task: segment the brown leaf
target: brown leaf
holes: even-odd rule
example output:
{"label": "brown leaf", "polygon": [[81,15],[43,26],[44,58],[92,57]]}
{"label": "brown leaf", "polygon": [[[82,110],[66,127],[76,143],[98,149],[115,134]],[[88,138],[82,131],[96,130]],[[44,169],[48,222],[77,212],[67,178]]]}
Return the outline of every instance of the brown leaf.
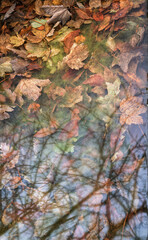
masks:
{"label": "brown leaf", "polygon": [[90,78],[89,78],[82,83],[85,84],[89,84],[91,86],[100,86],[106,83],[105,82],[105,81],[102,75],[100,74],[97,74],[90,76]]}
{"label": "brown leaf", "polygon": [[89,3],[90,8],[96,8],[101,7],[101,0],[90,0]]}
{"label": "brown leaf", "polygon": [[14,12],[16,5],[16,3],[14,3],[9,9],[4,16],[4,19],[2,20],[5,20],[10,17],[13,12]]}
{"label": "brown leaf", "polygon": [[78,86],[74,88],[71,87],[67,87],[66,89],[66,93],[64,99],[64,105],[63,103],[62,107],[67,107],[71,108],[74,107],[75,104],[81,102],[83,100],[82,91],[82,89],[83,91],[82,86]]}
{"label": "brown leaf", "polygon": [[7,105],[1,105],[0,103],[0,120],[2,120],[6,119],[10,117],[8,113],[6,112],[10,112],[14,111],[13,107],[11,107]]}
{"label": "brown leaf", "polygon": [[80,31],[81,30],[76,30],[72,32],[71,32],[65,37],[63,41],[65,46],[64,49],[66,53],[69,53],[70,49],[72,46],[74,42],[75,37],[79,35]]}
{"label": "brown leaf", "polygon": [[50,80],[48,79],[42,79],[44,80],[40,79],[33,78],[29,79],[22,79],[17,86],[15,90],[15,92],[17,95],[19,101],[22,106],[24,102],[24,101],[22,97],[22,95],[26,95],[24,96],[28,97],[28,99],[36,101],[39,97],[41,95],[42,87],[46,86],[50,84]]}
{"label": "brown leaf", "polygon": [[92,17],[87,14],[85,10],[84,11],[81,9],[76,8],[76,10],[75,8],[76,12],[80,18],[85,20],[90,19],[92,19]]}
{"label": "brown leaf", "polygon": [[126,14],[130,11],[131,7],[129,6],[126,7],[118,11],[112,16],[112,20],[117,20],[126,16]]}
{"label": "brown leaf", "polygon": [[69,54],[65,58],[64,56],[63,62],[67,63],[67,64],[71,69],[75,69],[78,70],[84,66],[84,65],[83,61],[87,58],[89,53],[87,47],[87,46],[82,43],[80,45],[74,44],[73,45]]}
{"label": "brown leaf", "polygon": [[10,37],[7,33],[6,35],[2,34],[0,36],[0,52],[4,54],[6,54],[8,50],[7,47],[9,43],[10,39]]}
{"label": "brown leaf", "polygon": [[98,31],[101,31],[107,27],[110,23],[111,18],[110,15],[106,15],[105,17],[104,15],[104,18],[102,22],[100,24],[98,28]]}
{"label": "brown leaf", "polygon": [[141,114],[146,112],[147,108],[143,105],[142,104],[142,98],[140,97],[136,97],[134,96],[127,99],[123,99],[120,104],[120,109],[121,113],[122,113],[120,117],[120,121],[121,125],[124,125],[125,123],[129,125],[134,124],[143,124],[143,120],[141,116],[138,116]]}
{"label": "brown leaf", "polygon": [[12,67],[16,74],[17,73],[24,73],[26,69],[26,68],[29,64],[28,61],[22,60],[24,59],[15,58],[11,60]]}

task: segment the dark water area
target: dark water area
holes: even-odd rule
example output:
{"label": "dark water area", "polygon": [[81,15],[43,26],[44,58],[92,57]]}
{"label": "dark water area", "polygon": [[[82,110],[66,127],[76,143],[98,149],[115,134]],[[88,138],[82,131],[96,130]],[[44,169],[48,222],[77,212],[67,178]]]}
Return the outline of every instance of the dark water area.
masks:
{"label": "dark water area", "polygon": [[[31,43],[26,41],[19,49],[27,51],[29,64],[38,64],[38,69],[29,70],[33,65],[20,74],[16,71],[10,71],[10,58],[14,57],[12,53],[8,54],[9,60],[1,54],[0,66],[1,94],[6,100],[0,99],[0,229],[0,240],[122,240],[148,240],[147,191],[147,123],[147,64],[147,29],[146,18],[142,14],[144,1],[140,1],[139,6],[136,1],[128,0],[133,8],[122,18],[116,19],[116,9],[114,3],[120,2],[119,8],[122,8],[123,1],[116,1],[99,11],[99,16],[111,16],[107,26],[96,18],[97,8],[91,12],[91,18],[84,21],[79,28],[79,32],[67,53],[65,39],[72,31],[77,31],[74,26],[66,25],[59,25],[53,38],[46,38],[39,43]],[[78,1],[89,9],[90,1]],[[48,56],[49,48],[51,52]]]}

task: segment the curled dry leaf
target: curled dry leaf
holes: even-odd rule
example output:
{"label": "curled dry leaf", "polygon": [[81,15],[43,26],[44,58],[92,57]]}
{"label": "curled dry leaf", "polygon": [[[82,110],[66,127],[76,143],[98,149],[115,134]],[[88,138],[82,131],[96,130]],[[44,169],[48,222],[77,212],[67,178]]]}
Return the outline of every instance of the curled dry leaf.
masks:
{"label": "curled dry leaf", "polygon": [[120,122],[122,125],[126,123],[127,124],[129,125],[134,124],[143,124],[143,120],[141,116],[138,116],[141,114],[146,112],[147,108],[143,105],[142,104],[142,98],[140,97],[136,97],[134,96],[127,99],[123,99],[120,104],[120,110],[122,114],[121,114],[120,118]]}
{"label": "curled dry leaf", "polygon": [[48,79],[41,80],[43,79],[30,78],[32,79],[22,79],[17,86],[15,90],[15,92],[21,105],[23,105],[24,101],[22,97],[22,95],[25,95],[28,99],[36,101],[39,97],[41,95],[42,87],[47,86],[49,83],[50,85],[50,80]]}
{"label": "curled dry leaf", "polygon": [[12,5],[9,9],[4,16],[4,19],[2,20],[5,20],[10,17],[13,12],[14,12],[16,5],[16,3],[12,4]]}
{"label": "curled dry leaf", "polygon": [[67,64],[71,69],[75,69],[78,70],[84,66],[83,60],[84,61],[88,56],[88,52],[89,54],[87,47],[87,46],[82,43],[79,45],[78,45],[74,43],[69,54],[65,58],[64,56],[63,62],[67,63]]}

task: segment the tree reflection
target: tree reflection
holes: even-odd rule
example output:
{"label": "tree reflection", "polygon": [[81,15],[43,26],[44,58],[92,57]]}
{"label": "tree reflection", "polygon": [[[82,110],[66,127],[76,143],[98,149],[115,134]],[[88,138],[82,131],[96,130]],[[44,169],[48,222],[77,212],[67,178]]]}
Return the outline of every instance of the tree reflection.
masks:
{"label": "tree reflection", "polygon": [[[100,102],[87,108],[80,104],[77,104],[77,110],[71,112],[73,115],[73,121],[79,121],[79,134],[82,136],[78,138],[67,138],[69,133],[68,130],[58,126],[50,135],[40,138],[34,136],[35,130],[32,124],[27,123],[22,126],[7,125],[3,125],[5,133],[2,140],[1,149],[1,206],[1,239],[50,239],[54,240],[61,239],[134,239],[146,239],[147,208],[146,207],[146,162],[144,161],[146,148],[146,136],[141,132],[145,131],[143,126],[143,131],[140,126],[134,125],[130,128],[125,125],[118,124],[115,116],[118,112],[118,108],[108,116],[110,119],[106,124],[97,115],[95,110],[99,108]],[[42,127],[40,120],[36,117],[36,122]],[[79,113],[83,114],[83,118],[78,118]]]}

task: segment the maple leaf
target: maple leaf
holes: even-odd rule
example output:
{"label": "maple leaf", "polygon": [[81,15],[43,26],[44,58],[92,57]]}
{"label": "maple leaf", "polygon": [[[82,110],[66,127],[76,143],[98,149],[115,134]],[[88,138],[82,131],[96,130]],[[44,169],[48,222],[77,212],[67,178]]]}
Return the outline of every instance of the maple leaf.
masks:
{"label": "maple leaf", "polygon": [[48,16],[50,16],[48,15],[52,16],[48,21],[48,23],[55,23],[59,21],[63,22],[62,23],[63,26],[70,18],[71,17],[71,13],[68,10],[67,8],[62,5],[45,5],[41,7]]}
{"label": "maple leaf", "polygon": [[63,62],[67,63],[67,64],[71,69],[75,69],[78,70],[84,66],[83,60],[84,61],[88,56],[88,52],[89,54],[87,47],[87,46],[82,43],[79,45],[78,45],[74,43],[69,54],[65,57],[64,56]]}
{"label": "maple leaf", "polygon": [[17,95],[19,101],[22,106],[24,102],[24,101],[22,97],[22,95],[24,95],[29,98],[28,99],[36,101],[39,97],[41,95],[42,87],[46,86],[51,83],[49,79],[40,79],[32,78],[30,79],[22,79],[17,86],[15,90],[15,92]]}
{"label": "maple leaf", "polygon": [[143,105],[141,104],[143,99],[140,97],[136,97],[134,96],[127,99],[123,99],[120,104],[120,109],[121,113],[122,113],[120,117],[120,121],[121,125],[125,124],[125,123],[129,125],[134,124],[143,124],[143,120],[141,116],[138,116],[141,114],[146,112],[147,108]]}

